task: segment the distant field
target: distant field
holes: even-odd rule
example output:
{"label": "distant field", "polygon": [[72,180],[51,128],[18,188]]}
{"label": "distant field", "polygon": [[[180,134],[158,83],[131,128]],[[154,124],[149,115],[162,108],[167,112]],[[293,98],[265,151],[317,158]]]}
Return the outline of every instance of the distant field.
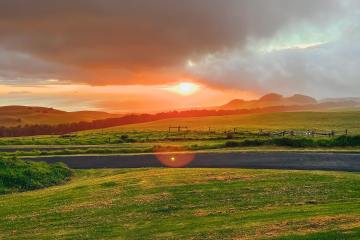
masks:
{"label": "distant field", "polygon": [[104,130],[96,130],[92,132],[107,131],[129,131],[133,130],[142,131],[167,130],[169,126],[177,126],[179,125],[186,126],[193,130],[207,130],[210,128],[220,130],[229,130],[235,127],[247,130],[272,129],[298,129],[304,130],[313,129],[334,130],[343,131],[347,129],[354,134],[360,134],[360,111],[350,111],[346,112],[293,112],[271,113],[262,114],[240,115],[223,116],[190,118],[170,119],[140,124],[134,124],[111,128]]}
{"label": "distant field", "polygon": [[[353,136],[360,134],[360,112],[352,111],[348,112],[298,112],[276,113],[214,117],[171,119],[140,124],[133,124],[111,128],[79,132],[63,136],[55,136],[14,137],[0,138],[0,155],[15,155],[19,156],[26,155],[61,155],[101,153],[106,154],[153,152],[153,149],[160,145],[171,146],[175,145],[192,150],[206,150],[233,147],[258,147],[265,145],[271,147],[279,147],[324,148],[336,150],[347,147],[356,147],[357,149],[351,148],[350,151],[358,150],[360,137]],[[294,130],[300,130],[337,131],[336,138],[329,138],[329,136],[305,137],[293,137],[288,135],[284,137],[292,139],[275,139],[282,136],[258,136],[259,128],[265,131]],[[174,128],[174,132],[168,133],[168,126],[189,126],[189,132],[178,132]],[[335,139],[340,135],[344,134],[345,129],[355,138],[346,142]],[[240,132],[233,134],[224,131],[233,131],[234,128],[238,128]],[[4,152],[14,152],[14,147],[19,152],[8,154]],[[85,146],[80,149],[76,147]]]}
{"label": "distant field", "polygon": [[140,169],[132,170],[122,169],[116,170],[76,171],[76,177],[68,184],[30,192],[0,196],[0,239],[139,239],[246,239],[315,239],[319,240],[332,239],[360,239],[360,175],[353,173],[338,173],[328,172],[212,169]]}

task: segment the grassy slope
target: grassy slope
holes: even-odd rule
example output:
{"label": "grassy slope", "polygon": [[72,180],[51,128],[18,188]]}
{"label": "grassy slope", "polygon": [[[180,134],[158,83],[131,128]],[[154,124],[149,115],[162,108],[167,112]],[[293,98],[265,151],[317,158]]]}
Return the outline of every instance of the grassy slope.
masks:
{"label": "grassy slope", "polygon": [[91,121],[100,119],[104,119],[118,116],[107,113],[101,112],[65,112],[67,113],[55,114],[36,114],[29,116],[25,116],[23,119],[24,123],[31,124],[55,124],[70,123],[84,121]]}
{"label": "grassy slope", "polygon": [[202,169],[144,169],[128,170],[113,170],[80,171],[70,184],[31,192],[0,196],[0,238],[9,239],[264,239],[360,239],[360,175],[353,173],[254,170]]}
{"label": "grassy slope", "polygon": [[171,119],[141,124],[136,124],[117,127],[108,129],[110,131],[149,130],[167,130],[169,126],[185,125],[193,129],[199,129],[206,130],[210,127],[221,130],[237,127],[249,130],[268,129],[301,129],[305,130],[312,129],[335,130],[343,131],[347,128],[352,134],[360,134],[360,126],[359,122],[360,116],[360,111],[349,111],[347,112],[295,112],[275,113],[242,115],[220,116],[214,117],[188,118],[178,119]]}
{"label": "grassy slope", "polygon": [[[91,121],[95,120],[121,116],[122,115],[111,114],[104,112],[83,111],[77,112],[66,112],[53,109],[34,107],[26,107],[18,106],[20,107],[13,106],[15,107],[0,107],[0,126],[13,126],[29,124],[55,124],[70,123],[84,121]],[[20,119],[22,121],[17,121]]]}

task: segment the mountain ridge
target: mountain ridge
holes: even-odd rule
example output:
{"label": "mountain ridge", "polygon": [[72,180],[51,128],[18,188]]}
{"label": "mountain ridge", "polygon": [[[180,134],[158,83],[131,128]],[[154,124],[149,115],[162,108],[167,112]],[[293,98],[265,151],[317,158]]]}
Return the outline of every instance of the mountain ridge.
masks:
{"label": "mountain ridge", "polygon": [[242,99],[234,99],[229,102],[226,104],[219,107],[219,109],[231,109],[254,108],[258,108],[274,106],[290,106],[318,104],[318,102],[316,99],[309,96],[298,94],[293,95],[289,97],[285,97],[282,95],[275,93],[270,93],[263,96],[256,100],[251,100],[247,101]]}

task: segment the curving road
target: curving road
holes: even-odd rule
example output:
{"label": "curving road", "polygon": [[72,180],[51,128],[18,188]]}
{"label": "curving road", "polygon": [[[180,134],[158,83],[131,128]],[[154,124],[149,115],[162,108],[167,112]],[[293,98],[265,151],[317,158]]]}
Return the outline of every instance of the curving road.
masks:
{"label": "curving road", "polygon": [[[360,154],[324,153],[292,153],[273,152],[269,153],[197,153],[190,156],[194,160],[184,167],[195,168],[240,168],[263,169],[282,169],[305,170],[321,170],[344,171],[349,171],[360,172]],[[50,163],[63,162],[72,168],[79,169],[112,168],[137,168],[160,167],[166,167],[159,159],[168,163],[175,162],[179,159],[189,158],[189,154],[163,154],[159,155],[151,154],[146,154],[142,155],[116,155],[70,156],[39,157],[35,158],[22,158],[26,160],[37,161],[44,161]]]}

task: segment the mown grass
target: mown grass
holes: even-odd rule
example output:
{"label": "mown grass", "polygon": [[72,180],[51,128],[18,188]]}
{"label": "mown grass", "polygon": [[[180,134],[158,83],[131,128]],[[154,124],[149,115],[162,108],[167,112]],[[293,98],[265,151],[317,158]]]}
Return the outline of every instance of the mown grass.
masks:
{"label": "mown grass", "polygon": [[0,238],[7,239],[161,239],[319,239],[360,239],[360,175],[355,173],[342,173],[310,171],[239,170],[235,169],[139,169],[129,170],[120,170],[100,170],[78,171],[72,181],[68,184],[30,192],[0,196]]}
{"label": "mown grass", "polygon": [[59,163],[54,164],[50,164],[39,162],[30,162],[19,160],[15,158],[0,158],[0,194],[4,194],[14,192],[18,192],[31,190],[43,188],[66,182],[71,177],[72,171],[64,165]]}

